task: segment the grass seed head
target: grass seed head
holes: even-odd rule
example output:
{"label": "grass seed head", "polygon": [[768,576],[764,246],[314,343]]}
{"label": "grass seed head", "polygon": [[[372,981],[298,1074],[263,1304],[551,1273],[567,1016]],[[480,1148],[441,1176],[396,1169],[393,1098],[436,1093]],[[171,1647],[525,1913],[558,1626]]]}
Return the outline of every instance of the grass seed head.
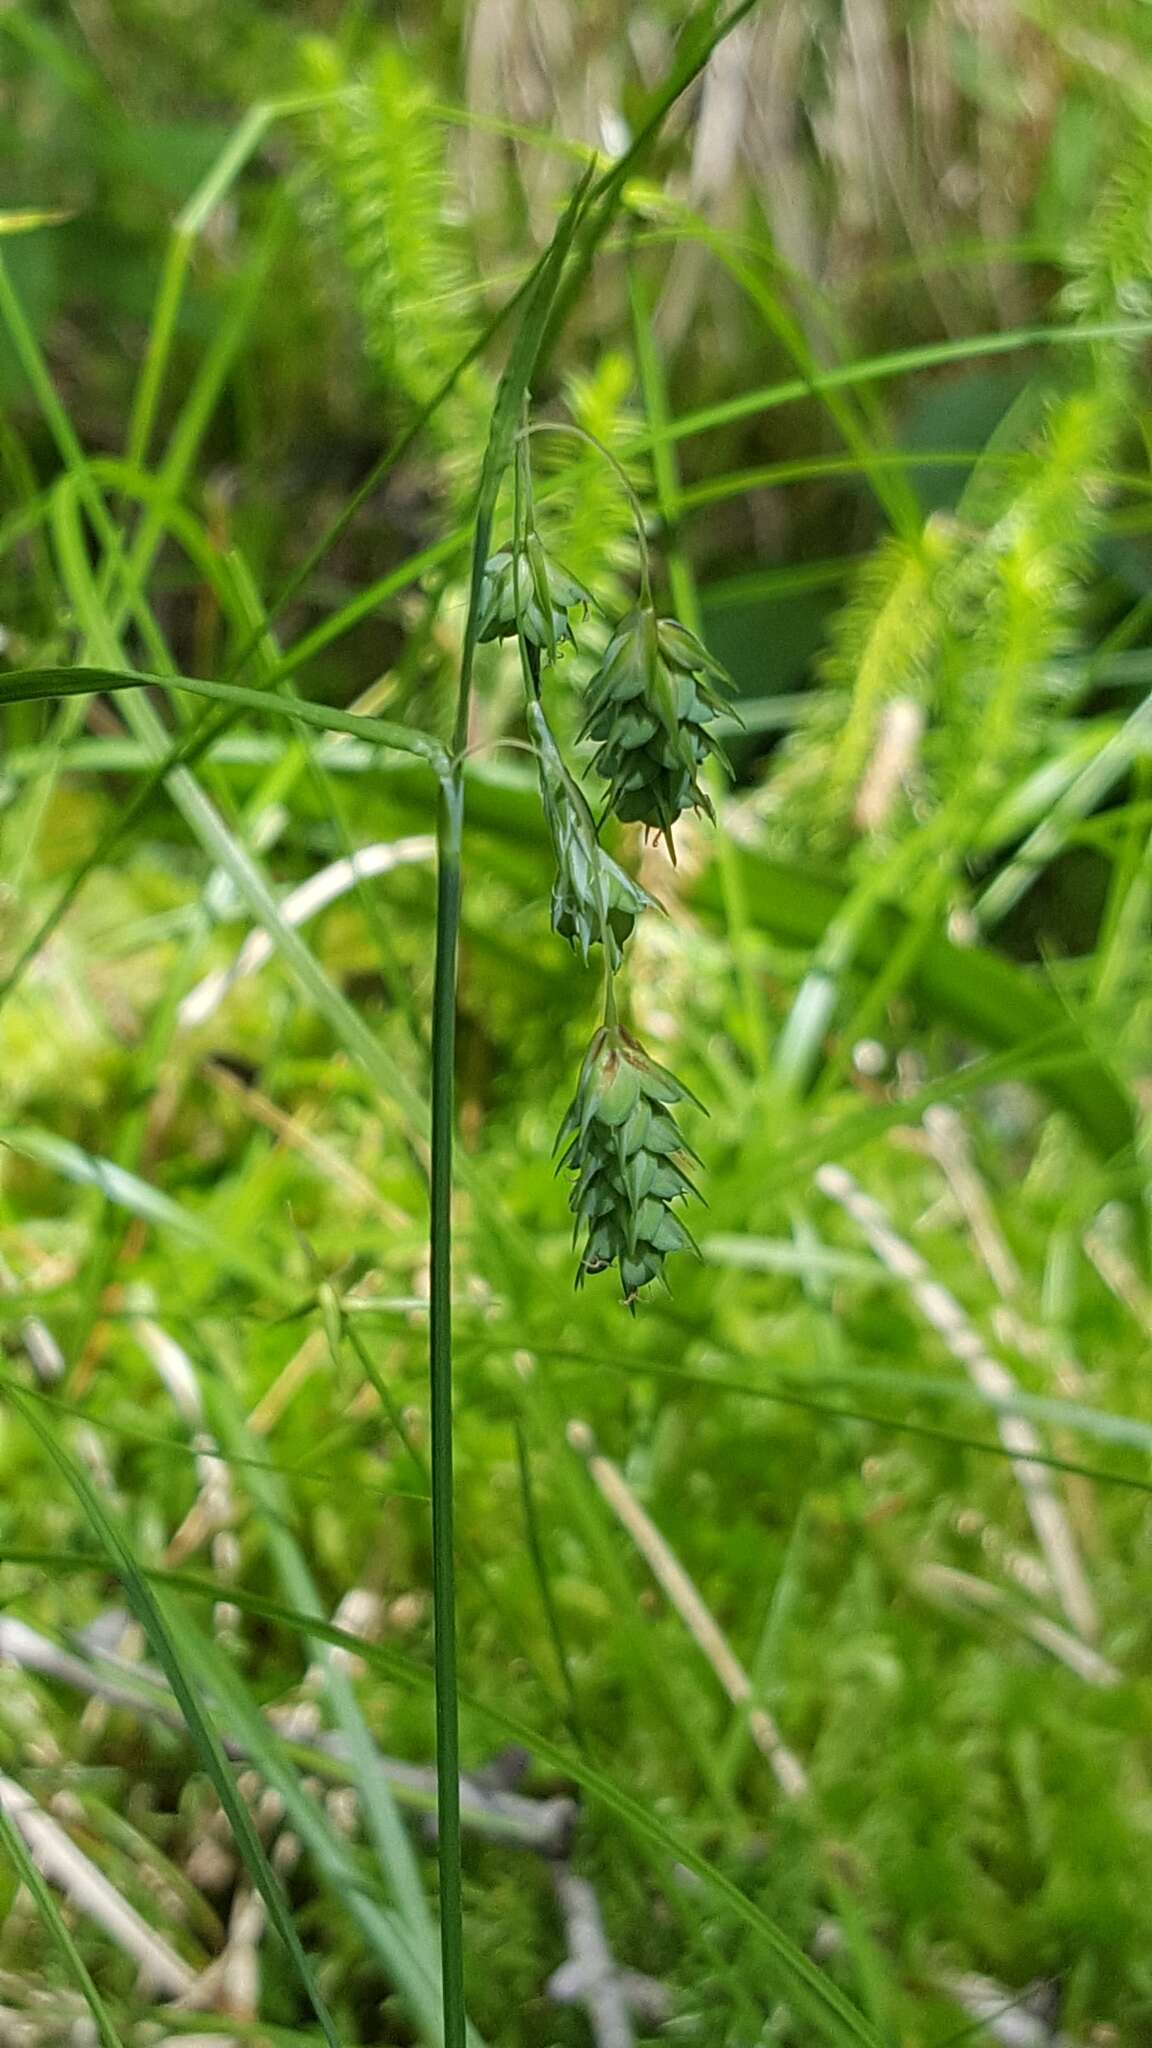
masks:
{"label": "grass seed head", "polygon": [[599,742],[594,766],[610,786],[610,807],[621,822],[639,822],[665,835],[671,848],[671,829],[684,810],[691,808],[713,815],[712,805],[699,780],[699,771],[709,754],[722,752],[708,725],[723,710],[732,686],[727,674],[692,632],[672,618],[660,619],[647,603],[630,613],[616,628],[588,690],[583,736]]}
{"label": "grass seed head", "polygon": [[680,1160],[695,1157],[683,1140],[673,1110],[681,1101],[696,1099],[672,1074],[649,1058],[637,1041],[621,1027],[607,1024],[595,1034],[583,1063],[576,1092],[557,1139],[562,1164],[576,1175],[570,1199],[577,1241],[584,1234],[576,1282],[615,1266],[619,1272],[625,1303],[633,1310],[639,1291],[660,1276],[668,1253],[696,1246],[671,1204],[695,1191]]}
{"label": "grass seed head", "polygon": [[601,847],[587,800],[563,761],[538,701],[529,706],[528,717],[536,748],[540,792],[557,862],[551,901],[553,930],[572,944],[586,964],[593,945],[606,943],[611,970],[616,970],[640,912],[657,904],[645,889],[625,872]]}
{"label": "grass seed head", "polygon": [[577,606],[588,606],[590,595],[583,585],[549,554],[536,533],[530,532],[521,543],[508,542],[489,558],[484,570],[479,611],[478,639],[484,642],[510,637],[518,633],[552,663],[563,644],[575,644],[569,615]]}

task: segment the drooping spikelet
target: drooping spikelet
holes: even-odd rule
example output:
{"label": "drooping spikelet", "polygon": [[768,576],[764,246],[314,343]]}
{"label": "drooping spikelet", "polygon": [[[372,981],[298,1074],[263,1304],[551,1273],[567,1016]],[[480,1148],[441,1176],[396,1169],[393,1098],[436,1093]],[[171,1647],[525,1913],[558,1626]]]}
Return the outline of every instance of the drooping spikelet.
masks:
{"label": "drooping spikelet", "polygon": [[577,1175],[569,1203],[576,1217],[574,1237],[584,1236],[576,1282],[616,1265],[619,1270],[625,1303],[633,1309],[638,1292],[661,1274],[666,1255],[694,1245],[690,1234],[671,1208],[674,1201],[696,1191],[678,1160],[694,1156],[682,1138],[672,1108],[681,1101],[696,1098],[665,1069],[650,1059],[636,1040],[619,1026],[605,1026],[596,1033],[585,1057],[575,1095],[557,1138],[563,1164]]}
{"label": "drooping spikelet", "polygon": [[671,828],[686,808],[714,812],[697,776],[708,754],[722,752],[708,725],[723,709],[732,686],[726,672],[691,631],[672,618],[659,618],[649,603],[630,613],[615,630],[588,690],[586,717],[582,735],[600,743],[593,765],[610,786],[610,807],[621,822],[640,822],[664,834],[671,848]]}
{"label": "drooping spikelet", "polygon": [[540,792],[557,862],[552,892],[552,927],[571,943],[587,964],[591,947],[604,942],[612,971],[617,968],[640,911],[656,906],[653,898],[605,853],[599,843],[592,814],[581,789],[567,769],[538,700],[529,703],[527,717],[536,748]]}
{"label": "drooping spikelet", "polygon": [[583,585],[550,555],[533,531],[519,545],[509,541],[490,557],[485,566],[479,611],[478,638],[482,642],[506,638],[517,633],[554,663],[558,648],[566,641],[575,644],[568,614],[576,607],[590,603],[590,595]]}

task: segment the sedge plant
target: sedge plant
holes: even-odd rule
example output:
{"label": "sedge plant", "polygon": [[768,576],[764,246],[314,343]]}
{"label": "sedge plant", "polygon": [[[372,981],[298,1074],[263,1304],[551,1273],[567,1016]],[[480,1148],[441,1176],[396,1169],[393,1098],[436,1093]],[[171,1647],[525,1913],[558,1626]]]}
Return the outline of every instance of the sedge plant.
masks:
{"label": "sedge plant", "polygon": [[[438,1811],[445,2038],[452,2048],[464,2040],[453,1492],[451,1237],[457,958],[461,915],[464,772],[475,655],[480,642],[516,639],[525,683],[525,718],[536,753],[540,796],[556,862],[551,921],[586,961],[599,945],[605,968],[604,1020],[591,1041],[557,1145],[575,1178],[571,1196],[579,1254],[577,1281],[615,1268],[630,1310],[644,1287],[662,1275],[665,1258],[693,1241],[671,1205],[692,1192],[685,1145],[673,1112],[690,1092],[651,1058],[620,1021],[615,981],[637,918],[652,899],[604,850],[589,801],[565,760],[544,707],[543,678],[555,674],[589,594],[546,549],[536,528],[524,411],[532,369],[580,215],[587,181],[579,188],[529,299],[499,392],[478,495],[471,577],[451,754],[439,778],[437,914],[433,1004],[430,1236],[430,1370]],[[642,584],[636,608],[616,626],[586,693],[583,730],[600,742],[594,766],[608,786],[606,809],[622,822],[640,821],[667,839],[684,810],[711,809],[695,775],[699,763],[719,745],[710,729],[728,679],[693,633],[656,612],[643,521],[638,520]],[[507,544],[491,547],[499,491],[509,467],[515,472],[515,529]]]}
{"label": "sedge plant", "polygon": [[[509,313],[518,316],[494,404],[473,512],[470,589],[450,743],[384,720],[328,713],[268,686],[255,691],[236,681],[255,643],[247,638],[223,682],[176,675],[158,636],[149,646],[158,674],[131,669],[117,629],[90,632],[85,651],[100,666],[16,670],[5,676],[5,703],[123,691],[130,718],[156,756],[145,792],[168,775],[206,833],[216,829],[190,778],[189,765],[245,709],[349,732],[423,760],[437,786],[437,900],[432,1016],[429,1351],[436,1750],[442,1982],[441,2033],[446,2048],[463,2048],[469,2033],[464,2001],[454,1543],[452,1384],[452,1214],[457,960],[461,917],[464,778],[476,652],[482,640],[517,638],[526,677],[526,722],[536,752],[542,808],[557,859],[552,923],[587,961],[599,946],[606,970],[603,1020],[591,1041],[560,1140],[580,1245],[577,1279],[615,1269],[628,1307],[690,1238],[673,1207],[692,1191],[676,1111],[689,1092],[650,1057],[620,1021],[615,982],[638,916],[652,900],[603,847],[591,806],[561,749],[544,707],[543,678],[551,679],[587,593],[549,557],[535,530],[522,419],[529,388],[621,205],[627,178],[673,104],[755,0],[741,0],[718,25],[707,8],[688,24],[676,63],[625,153],[606,171],[593,164],[579,184],[547,249],[510,302],[441,382],[414,423],[291,580],[270,618],[300,583]],[[684,810],[708,808],[697,770],[716,744],[712,727],[726,679],[693,633],[656,612],[641,521],[641,578],[637,604],[614,628],[583,705],[583,736],[595,743],[594,771],[605,787],[605,814],[670,837]],[[107,503],[62,411],[16,298],[0,270],[0,306],[76,485],[77,503],[129,588],[123,625],[152,556],[124,561]],[[155,686],[205,699],[216,711],[170,749],[143,693]],[[331,1012],[330,996],[266,895],[244,871],[253,905],[278,932],[306,984]],[[511,548],[492,546],[501,487],[511,468],[520,481]],[[269,1903],[325,2032],[331,2026],[273,1886]],[[382,1077],[379,1048],[342,1012],[344,1031],[371,1071]],[[163,366],[150,361],[145,419],[135,422],[134,446],[144,446]],[[141,1607],[150,1635],[168,1643],[159,1617]],[[188,1705],[190,1724],[210,1749],[202,1717]]]}

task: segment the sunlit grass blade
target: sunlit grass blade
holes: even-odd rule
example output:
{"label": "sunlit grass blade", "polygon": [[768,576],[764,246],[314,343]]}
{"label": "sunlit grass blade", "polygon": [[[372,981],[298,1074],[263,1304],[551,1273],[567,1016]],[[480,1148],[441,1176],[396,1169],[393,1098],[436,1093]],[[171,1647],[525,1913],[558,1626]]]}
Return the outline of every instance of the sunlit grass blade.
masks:
{"label": "sunlit grass blade", "polygon": [[[1105,1062],[1083,1038],[1065,1010],[1012,963],[984,949],[958,946],[936,933],[920,949],[909,985],[931,1014],[945,1017],[986,1045],[1024,1054],[1041,1044],[1062,1063],[1049,1069],[1048,1090],[1075,1118],[1104,1159],[1123,1163],[1131,1156],[1137,1125],[1131,1096]],[[780,941],[807,949],[816,948],[844,901],[846,891],[824,874],[744,850],[740,852],[752,922]],[[887,961],[907,920],[905,910],[886,902],[859,939],[856,965],[865,974]],[[718,899],[717,883],[705,876],[697,893],[702,904]]]}
{"label": "sunlit grass blade", "polygon": [[277,717],[324,732],[346,734],[371,744],[416,756],[434,767],[444,759],[442,750],[434,739],[405,726],[266,691],[211,680],[166,674],[157,675],[100,667],[69,667],[6,671],[0,681],[0,704],[149,689],[184,693],[237,708]]}
{"label": "sunlit grass blade", "polygon": [[72,1458],[35,1404],[9,1385],[8,1398],[76,1498],[162,1668],[231,1827],[238,1850],[267,1907],[270,1922],[282,1940],[330,2048],[341,2048],[339,2037],[298,1934],[289,1905],[258,1834],[247,1806],[237,1791],[229,1761],[181,1655],[177,1637],[125,1534],[102,1502],[85,1470]]}
{"label": "sunlit grass blade", "polygon": [[[414,1852],[380,1766],[376,1750],[347,1672],[320,1646],[325,1683],[336,1724],[345,1737],[367,1823],[376,1848],[380,1869],[431,1971],[434,1948],[433,1924]],[[286,1490],[269,1469],[253,1460],[253,1443],[229,1390],[216,1380],[207,1388],[209,1403],[219,1423],[220,1439],[229,1455],[247,1456],[247,1487],[257,1507],[266,1538],[286,1598],[304,1612],[309,1608],[323,1613],[318,1590],[304,1554],[291,1531],[290,1503]]]}
{"label": "sunlit grass blade", "polygon": [[238,1278],[281,1307],[295,1307],[300,1291],[287,1284],[279,1273],[249,1253],[242,1244],[231,1242],[202,1218],[113,1161],[90,1153],[50,1131],[0,1125],[0,1145],[81,1187],[93,1188],[114,1205],[203,1252],[213,1266]]}

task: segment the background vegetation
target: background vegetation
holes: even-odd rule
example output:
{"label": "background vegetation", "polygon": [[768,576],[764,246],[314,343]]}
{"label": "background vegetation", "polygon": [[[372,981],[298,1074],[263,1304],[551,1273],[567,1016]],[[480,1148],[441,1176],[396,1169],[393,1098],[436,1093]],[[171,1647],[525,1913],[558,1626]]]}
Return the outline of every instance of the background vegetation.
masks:
{"label": "background vegetation", "polygon": [[[1152,2028],[1148,1293],[1142,1147],[1147,1059],[1152,590],[1147,341],[1152,329],[1152,20],[1133,0],[760,0],[672,110],[548,348],[535,413],[580,424],[613,451],[642,499],[665,602],[729,664],[740,692],[717,830],[680,828],[677,864],[624,833],[612,845],[667,909],[639,927],[630,979],[635,1028],[710,1106],[688,1129],[705,1162],[701,1247],[630,1320],[606,1280],[573,1293],[567,1210],[550,1149],[598,1008],[598,981],[548,931],[551,875],[508,648],[483,650],[473,719],[459,1039],[458,1472],[464,1747],[487,1802],[465,1860],[468,1999],[478,2038],[513,2048],[596,2041],[1141,2043]],[[0,1687],[0,2034],[9,2041],[320,2040],[310,1989],[343,2043],[436,2040],[426,1423],[426,1101],[433,923],[432,786],[424,768],[322,727],[155,690],[4,704],[4,672],[89,665],[217,680],[448,733],[466,602],[468,523],[505,344],[483,345],[430,416],[429,404],[537,259],[590,152],[621,152],[709,9],[513,0],[403,8],[226,0],[44,3],[0,10],[0,1057],[4,1552]],[[592,448],[543,435],[533,449],[540,524],[563,561],[618,611],[638,567],[628,498]],[[585,655],[563,665],[552,701],[571,740]],[[579,1965],[598,1927],[628,1977]]]}

